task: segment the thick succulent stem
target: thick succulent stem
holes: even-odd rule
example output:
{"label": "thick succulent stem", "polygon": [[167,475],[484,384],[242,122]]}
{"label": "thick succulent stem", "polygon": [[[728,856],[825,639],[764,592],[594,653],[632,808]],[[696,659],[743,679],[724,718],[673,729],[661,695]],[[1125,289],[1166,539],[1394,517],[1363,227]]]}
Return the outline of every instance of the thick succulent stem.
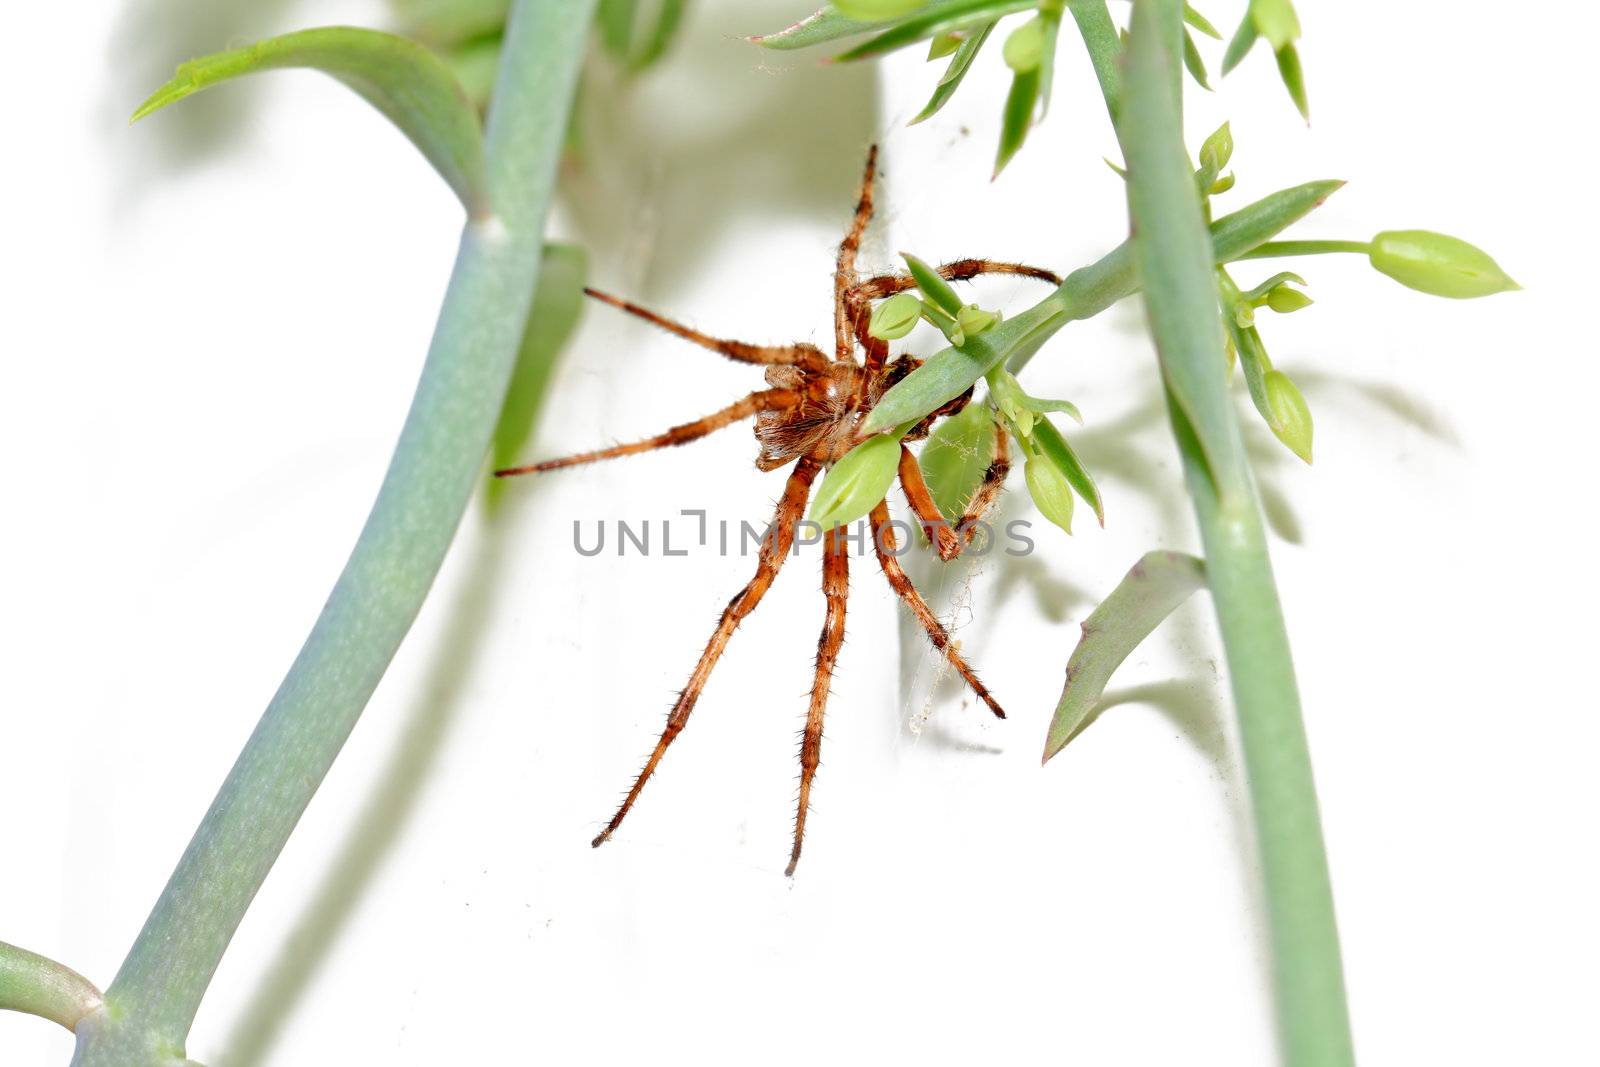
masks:
{"label": "thick succulent stem", "polygon": [[592,0],[517,0],[507,27],[502,64],[486,135],[492,214],[469,222],[415,399],[369,519],[311,634],[212,804],[107,994],[105,1008],[80,1025],[77,1063],[85,1067],[134,1067],[182,1061],[184,1043],[203,996],[235,930],[351,731],[422,606],[477,482],[519,347],[539,272],[544,234],[567,118],[594,6]]}

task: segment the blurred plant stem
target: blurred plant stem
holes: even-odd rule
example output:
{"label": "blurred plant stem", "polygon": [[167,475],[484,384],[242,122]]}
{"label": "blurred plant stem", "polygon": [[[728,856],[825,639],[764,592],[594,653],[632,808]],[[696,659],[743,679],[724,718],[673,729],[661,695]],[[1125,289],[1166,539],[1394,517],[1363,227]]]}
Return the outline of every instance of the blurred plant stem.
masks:
{"label": "blurred plant stem", "polygon": [[366,526],[315,627],[206,815],[107,994],[105,1007],[80,1024],[76,1063],[85,1067],[146,1067],[184,1062],[184,1044],[202,998],[235,930],[351,731],[423,604],[477,482],[522,338],[540,269],[545,227],[572,96],[593,13],[593,0],[518,0],[512,12],[486,137],[492,214],[468,224],[415,400]]}

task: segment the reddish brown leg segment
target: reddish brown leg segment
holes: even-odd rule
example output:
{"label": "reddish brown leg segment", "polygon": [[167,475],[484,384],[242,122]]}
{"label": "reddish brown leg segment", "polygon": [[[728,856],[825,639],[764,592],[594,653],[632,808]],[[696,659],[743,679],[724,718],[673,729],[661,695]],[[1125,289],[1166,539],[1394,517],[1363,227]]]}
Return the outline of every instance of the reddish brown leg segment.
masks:
{"label": "reddish brown leg segment", "polygon": [[846,606],[848,594],[848,548],[841,529],[836,528],[828,533],[823,565],[823,589],[827,604],[825,620],[818,645],[814,681],[800,755],[801,773],[793,848],[785,874],[794,875],[802,850],[812,784],[819,763],[824,717],[833,671],[844,639]]}
{"label": "reddish brown leg segment", "polygon": [[980,521],[998,499],[1010,470],[1008,439],[1004,426],[997,418],[994,424],[995,435],[993,457],[983,479],[956,525],[963,547],[970,545],[979,527]]}
{"label": "reddish brown leg segment", "polygon": [[579,454],[520,467],[494,471],[496,477],[509,477],[543,472],[641,453],[661,448],[681,445],[698,439],[764,411],[791,407],[800,402],[800,395],[790,390],[772,389],[753,393],[717,412],[696,421],[681,425],[642,441]]}
{"label": "reddish brown leg segment", "polygon": [[736,361],[760,365],[794,365],[821,371],[829,364],[826,355],[814,346],[806,343],[783,346],[757,345],[739,341],[714,338],[688,326],[666,318],[628,300],[587,287],[584,292],[592,298],[645,320],[679,337]]}
{"label": "reddish brown leg segment", "polygon": [[899,469],[899,480],[907,500],[941,559],[948,562],[958,556],[962,546],[956,532],[944,518],[932,497],[916,458],[906,446],[902,445]]}
{"label": "reddish brown leg segment", "polygon": [[665,728],[646,764],[617,812],[592,844],[597,847],[609,838],[626,816],[659,764],[665,752],[685,726],[710,675],[738,624],[755,609],[769,588],[786,558],[818,468],[817,464],[808,458],[801,458],[791,474],[775,511],[772,527],[762,546],[756,574],[743,590],[730,601],[688,682],[671,711]]}
{"label": "reddish brown leg segment", "polygon": [[[1048,269],[1016,263],[970,258],[946,263],[938,268],[938,273],[948,281],[965,281],[981,275],[993,274],[1010,275],[1035,279],[1057,285],[1061,284],[1061,277]],[[858,300],[875,300],[911,289],[916,284],[907,273],[876,276],[859,283],[854,294]]]}
{"label": "reddish brown leg segment", "polygon": [[855,307],[850,298],[858,283],[856,263],[863,236],[872,216],[875,174],[878,149],[876,145],[870,148],[866,164],[859,198],[851,228],[839,248],[835,278],[836,360],[854,362],[854,330],[853,315]]}
{"label": "reddish brown leg segment", "polygon": [[911,610],[923,627],[933,645],[947,660],[980,699],[1000,718],[1006,718],[1004,711],[970,667],[953,647],[947,631],[920,595],[900,565],[895,554],[897,543],[893,528],[889,526],[889,514],[886,502],[880,502],[872,511],[870,521],[877,557],[881,568],[890,585]]}

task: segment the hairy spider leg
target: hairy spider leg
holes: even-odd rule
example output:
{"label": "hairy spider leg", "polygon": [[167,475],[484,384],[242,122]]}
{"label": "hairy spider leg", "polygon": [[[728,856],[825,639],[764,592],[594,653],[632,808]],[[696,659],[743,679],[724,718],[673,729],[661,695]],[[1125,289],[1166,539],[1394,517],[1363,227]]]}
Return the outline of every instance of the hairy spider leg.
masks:
{"label": "hairy spider leg", "polygon": [[923,627],[936,650],[940,652],[974,692],[998,718],[1006,718],[1005,712],[971,668],[954,648],[947,631],[917,590],[900,565],[896,554],[897,542],[893,528],[890,524],[887,503],[881,500],[870,514],[870,523],[879,565],[891,587],[910,609]]}
{"label": "hairy spider leg", "polygon": [[835,302],[836,360],[854,363],[855,307],[849,297],[859,284],[856,263],[863,236],[873,214],[873,197],[878,147],[874,145],[869,149],[858,202],[851,227],[839,248],[835,274]]}
{"label": "hairy spider leg", "polygon": [[961,551],[962,543],[955,530],[939,510],[926,483],[919,463],[908,447],[902,444],[898,475],[901,486],[908,503],[921,524],[929,540],[935,547],[940,558],[947,562],[956,558]]}
{"label": "hairy spider leg", "polygon": [[801,517],[819,466],[808,457],[801,457],[788,478],[784,492],[777,505],[771,527],[763,543],[755,576],[728,604],[689,681],[670,712],[666,726],[652,753],[617,812],[592,843],[596,848],[613,834],[634,804],[668,748],[684,728],[713,670],[735,629],[759,604],[781,568],[793,542],[795,528]]}
{"label": "hairy spider leg", "polygon": [[495,477],[510,477],[544,472],[681,445],[698,439],[764,411],[787,408],[800,404],[802,397],[798,392],[786,389],[770,389],[752,393],[723,409],[698,420],[674,427],[662,433],[638,442],[582,453],[529,465],[494,471]]}
{"label": "hairy spider leg", "polygon": [[994,420],[994,439],[992,459],[982,481],[970,500],[956,527],[963,546],[970,546],[984,516],[998,499],[1010,470],[1008,437],[1000,418]]}
{"label": "hairy spider leg", "polygon": [[[1059,286],[1062,281],[1061,277],[1048,269],[1016,263],[983,259],[967,258],[949,262],[937,268],[939,275],[948,281],[966,281],[981,275],[1011,275],[1034,279]],[[876,300],[912,289],[916,284],[909,274],[898,273],[876,276],[858,283],[854,292],[855,299],[862,301]]]}
{"label": "hairy spider leg", "polygon": [[829,362],[825,354],[813,345],[806,343],[787,345],[759,345],[733,340],[714,338],[686,325],[667,318],[632,302],[587,286],[583,292],[591,298],[645,320],[677,336],[735,361],[759,365],[793,365],[816,371],[824,370]]}
{"label": "hairy spider leg", "polygon": [[822,584],[827,606],[824,624],[819,638],[814,680],[800,754],[801,773],[792,853],[785,874],[791,877],[795,872],[802,850],[813,780],[819,765],[824,719],[833,673],[844,638],[846,609],[849,587],[848,562],[848,543],[840,527],[828,532],[822,572]]}

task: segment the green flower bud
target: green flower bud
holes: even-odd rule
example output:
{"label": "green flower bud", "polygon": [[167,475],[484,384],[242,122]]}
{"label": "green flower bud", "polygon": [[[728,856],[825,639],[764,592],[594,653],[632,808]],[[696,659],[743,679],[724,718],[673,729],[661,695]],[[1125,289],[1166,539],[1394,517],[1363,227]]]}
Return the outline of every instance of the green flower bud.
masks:
{"label": "green flower bud", "polygon": [[1278,369],[1266,371],[1264,383],[1268,407],[1272,417],[1268,425],[1281,442],[1306,463],[1312,463],[1313,422],[1309,408],[1303,396],[1289,377]]}
{"label": "green flower bud", "polygon": [[880,21],[898,18],[912,13],[925,6],[927,0],[834,0],[833,6],[841,14],[849,18],[867,21]]}
{"label": "green flower bud", "polygon": [[1236,176],[1231,172],[1220,177],[1211,185],[1207,191],[1207,195],[1218,195],[1225,193],[1233,188],[1236,182]]}
{"label": "green flower bud", "polygon": [[1020,26],[1009,35],[1003,47],[1003,57],[1006,64],[1016,73],[1023,74],[1036,70],[1042,61],[1046,35],[1043,19],[1036,17]]}
{"label": "green flower bud", "polygon": [[838,461],[826,474],[814,497],[808,518],[818,524],[825,531],[851,523],[867,515],[887,494],[898,471],[901,449],[899,436],[895,434],[878,434],[859,444]]}
{"label": "green flower bud", "polygon": [[982,333],[999,321],[999,314],[981,309],[975,304],[970,304],[962,307],[956,318],[959,325],[966,337],[975,336]]}
{"label": "green flower bud", "polygon": [[1275,51],[1283,48],[1301,36],[1301,28],[1291,0],[1250,0],[1249,15],[1260,35],[1268,40]]}
{"label": "green flower bud", "polygon": [[1458,299],[1476,298],[1521,288],[1482,250],[1460,239],[1424,230],[1380,232],[1372,241],[1369,256],[1373,267],[1409,288],[1439,296]]}
{"label": "green flower bud", "polygon": [[965,344],[965,334],[957,320],[941,308],[924,300],[922,304],[922,317],[941,331],[952,346],[959,347]]}
{"label": "green flower bud", "polygon": [[1292,313],[1309,306],[1314,302],[1310,297],[1286,284],[1280,284],[1266,294],[1265,303],[1272,311],[1283,314]]}
{"label": "green flower bud", "polygon": [[1031,497],[1043,516],[1070,535],[1074,506],[1074,498],[1070,483],[1062,472],[1045,455],[1037,454],[1027,458],[1025,469],[1025,479]]}
{"label": "green flower bud", "polygon": [[913,293],[899,293],[880,303],[871,316],[868,331],[871,336],[880,340],[889,341],[903,338],[914,329],[922,315],[922,301]]}
{"label": "green flower bud", "polygon": [[1214,181],[1230,161],[1234,148],[1234,144],[1229,123],[1225,123],[1203,142],[1199,155],[1201,165],[1211,176]]}

